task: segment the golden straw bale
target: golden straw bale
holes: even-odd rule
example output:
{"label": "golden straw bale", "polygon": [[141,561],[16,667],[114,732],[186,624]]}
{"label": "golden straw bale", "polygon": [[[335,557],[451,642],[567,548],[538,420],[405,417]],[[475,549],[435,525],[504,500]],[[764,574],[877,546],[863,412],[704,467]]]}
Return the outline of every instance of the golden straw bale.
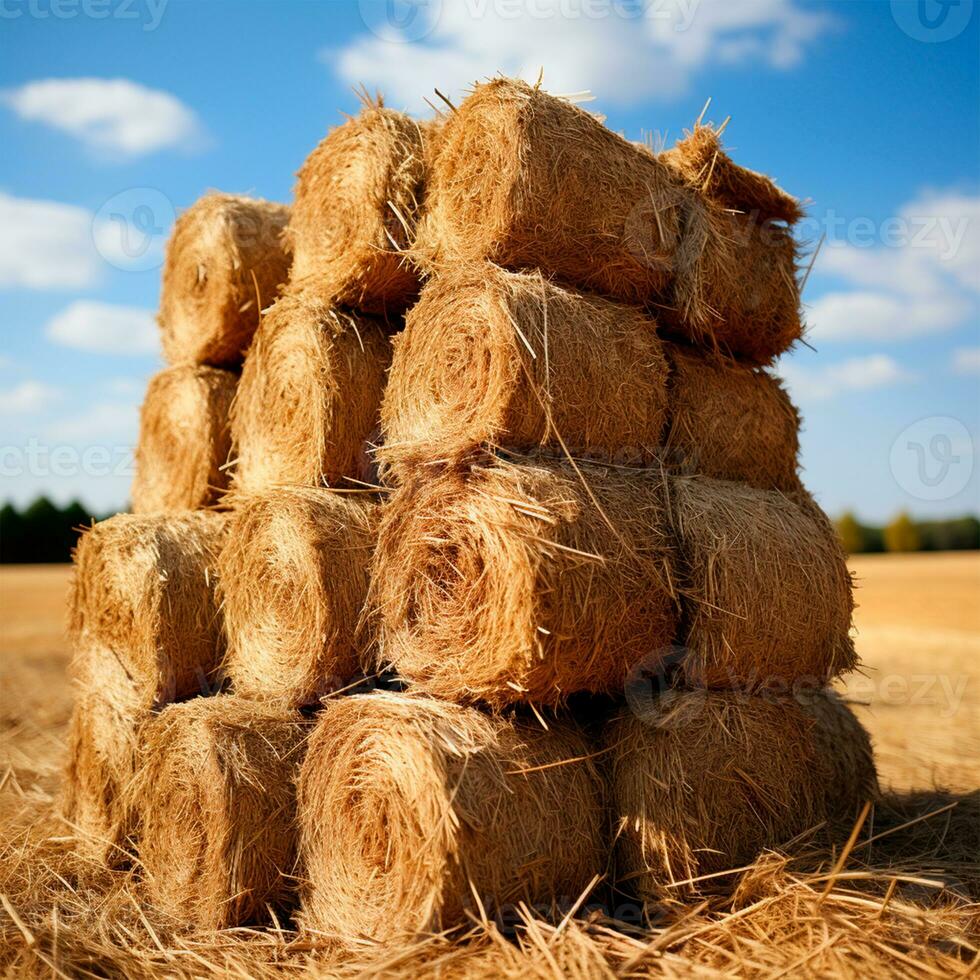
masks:
{"label": "golden straw bale", "polygon": [[678,551],[681,556],[687,653],[681,666],[684,680],[694,686],[743,689],[784,688],[803,678],[819,684],[856,666],[857,660],[850,631],[853,602],[851,576],[835,528],[806,493],[790,495],[702,477],[687,477],[670,480],[671,509]]}
{"label": "golden straw bale", "polygon": [[291,257],[282,240],[290,212],[287,206],[257,199],[211,192],[178,217],[168,244],[162,276],[161,306],[159,316],[164,354],[172,364],[190,361],[226,367],[240,364],[258,325],[261,310],[275,299],[280,286],[287,279]]}
{"label": "golden straw bale", "polygon": [[608,130],[595,117],[564,100],[515,80],[497,79],[477,87],[444,125],[429,178],[425,212],[417,230],[416,256],[428,272],[438,272],[454,264],[486,258],[509,268],[537,267],[573,285],[633,303],[653,304],[670,328],[689,340],[758,363],[768,363],[801,335],[795,244],[781,221],[795,214],[776,188],[770,196],[784,202],[779,215],[734,214],[684,168],[676,165],[680,150],[664,159]]}
{"label": "golden straw bale", "polygon": [[150,379],[141,411],[139,439],[136,452],[136,472],[131,491],[133,513],[191,510],[206,507],[216,503],[228,485],[227,465],[231,446],[229,412],[237,383],[237,375],[225,370],[192,364],[184,364],[165,369]]}
{"label": "golden straw bale", "polygon": [[377,505],[374,498],[309,487],[284,487],[236,500],[226,540],[219,559],[219,588],[228,643],[224,669],[238,694],[279,699],[297,707],[312,704],[331,691],[345,686],[370,660],[366,639],[355,635],[369,586],[369,568],[375,540]]}
{"label": "golden straw bale", "polygon": [[138,821],[140,856],[148,894],[154,905],[186,925],[203,930],[227,928],[270,918],[270,911],[290,904],[296,852],[296,821],[295,782],[308,728],[301,716],[283,708],[228,695],[197,699],[166,707],[144,730],[145,750],[142,764],[133,785],[133,805]]}
{"label": "golden straw bale", "polygon": [[287,232],[295,253],[291,276],[293,281],[316,278],[338,304],[374,313],[399,312],[412,302],[419,289],[418,275],[405,254],[413,238],[424,187],[426,143],[436,124],[420,124],[404,114],[384,107],[380,101],[366,103],[359,114],[337,127],[312,151],[297,175],[294,203]]}
{"label": "golden straw bale", "polygon": [[299,781],[300,848],[306,879],[302,892],[301,924],[346,942],[385,941],[465,925],[467,912],[496,914],[512,903],[569,905],[605,868],[606,850],[602,788],[583,735],[568,723],[552,722],[547,730],[462,706],[414,695],[379,692],[338,699],[327,706],[310,738]]}
{"label": "golden straw bale", "polygon": [[94,525],[80,536],[74,555],[75,566],[69,605],[70,630],[77,645],[91,642],[112,653],[93,662],[91,684],[97,690],[102,681],[98,672],[104,664],[109,671],[118,662],[129,676],[141,704],[151,707],[209,690],[223,652],[223,635],[220,612],[215,597],[217,558],[226,528],[225,516],[208,512],[190,512],[178,515],[143,516],[120,514]]}
{"label": "golden straw bale", "polygon": [[398,673],[431,694],[465,702],[482,701],[496,708],[520,700],[556,705],[576,691],[621,692],[629,668],[640,658],[671,644],[676,626],[671,547],[661,471],[581,464],[577,471],[560,461],[526,458],[519,461],[493,460],[465,471],[451,470],[410,479],[388,500],[381,517],[370,608],[380,614],[381,655]]}
{"label": "golden straw bale", "polygon": [[335,308],[321,287],[308,284],[291,287],[264,316],[243,371],[230,415],[236,466],[233,482],[235,490],[252,494],[280,484],[335,485],[350,477],[369,481],[373,474],[369,443],[377,439],[381,397],[391,356],[391,343],[378,321]]}
{"label": "golden straw bale", "polygon": [[405,330],[394,338],[394,357],[382,409],[383,446],[378,458],[397,469],[409,463],[438,459],[457,459],[476,446],[487,443],[528,450],[544,447],[560,451],[562,445],[575,456],[649,463],[658,449],[666,420],[667,366],[654,322],[639,309],[562,289],[538,273],[512,273],[486,263],[458,270],[448,269],[427,283],[418,302],[407,315]]}
{"label": "golden straw bale", "polygon": [[707,356],[672,345],[665,345],[671,367],[668,405],[669,425],[664,443],[664,456],[670,465],[682,472],[747,483],[763,489],[798,490],[801,486],[797,470],[800,416],[777,378],[762,369],[752,369],[720,357]]}
{"label": "golden straw bale", "polygon": [[[827,821],[849,828],[865,801],[876,798],[878,790],[869,737],[851,711],[831,691],[809,691],[783,698],[714,691],[671,691],[634,713],[625,711],[608,725],[605,735],[612,814],[617,824],[616,859],[618,881],[635,888],[642,900],[680,899],[700,889],[689,880],[742,866],[755,860],[763,850],[774,848]],[[709,889],[719,881],[711,878],[700,885]]]}

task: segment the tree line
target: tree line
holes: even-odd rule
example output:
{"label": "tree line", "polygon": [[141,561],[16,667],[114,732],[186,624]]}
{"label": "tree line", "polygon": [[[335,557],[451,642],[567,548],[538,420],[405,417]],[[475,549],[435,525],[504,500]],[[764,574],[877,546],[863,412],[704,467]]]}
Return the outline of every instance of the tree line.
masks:
{"label": "tree line", "polygon": [[78,501],[73,501],[61,508],[42,495],[22,510],[8,503],[0,509],[0,563],[59,563],[69,561],[80,530],[103,517],[94,515]]}
{"label": "tree line", "polygon": [[880,527],[860,523],[852,511],[841,515],[836,522],[837,529],[846,551],[851,554],[862,553],[969,550],[980,548],[980,520],[974,516],[965,516],[946,520],[916,521],[906,512],[901,512],[887,525]]}

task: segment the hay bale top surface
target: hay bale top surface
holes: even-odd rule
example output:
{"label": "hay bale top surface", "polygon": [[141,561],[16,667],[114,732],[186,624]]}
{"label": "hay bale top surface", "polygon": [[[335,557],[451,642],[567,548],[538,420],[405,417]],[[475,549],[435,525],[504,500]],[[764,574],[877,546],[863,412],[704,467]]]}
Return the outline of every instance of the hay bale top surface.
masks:
{"label": "hay bale top surface", "polygon": [[159,319],[165,356],[172,363],[192,361],[220,366],[240,365],[259,321],[261,310],[273,302],[288,273],[291,256],[281,240],[289,218],[288,206],[249,197],[210,192],[179,216],[169,239],[163,271]]}

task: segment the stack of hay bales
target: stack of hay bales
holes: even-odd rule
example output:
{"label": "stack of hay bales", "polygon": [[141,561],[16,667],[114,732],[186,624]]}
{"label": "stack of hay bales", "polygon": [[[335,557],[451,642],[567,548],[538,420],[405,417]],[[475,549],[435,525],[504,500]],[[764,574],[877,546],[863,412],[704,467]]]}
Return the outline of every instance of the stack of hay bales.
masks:
{"label": "stack of hay bales", "polygon": [[301,167],[292,208],[212,194],[179,219],[167,256],[160,323],[170,367],[151,382],[143,414],[133,512],[94,526],[78,546],[72,620],[80,694],[72,734],[67,814],[102,861],[137,850],[151,900],[181,923],[209,929],[253,922],[298,901],[298,924],[339,942],[388,941],[527,906],[569,910],[602,879],[653,903],[671,900],[821,824],[849,820],[876,788],[867,735],[826,685],[857,662],[850,636],[851,582],[833,528],[798,480],[798,414],[767,365],[802,334],[792,230],[800,208],[767,178],[735,165],[706,126],[659,156],[627,142],[571,103],[504,78],[480,86],[446,118],[422,125],[373,101],[326,137]]}

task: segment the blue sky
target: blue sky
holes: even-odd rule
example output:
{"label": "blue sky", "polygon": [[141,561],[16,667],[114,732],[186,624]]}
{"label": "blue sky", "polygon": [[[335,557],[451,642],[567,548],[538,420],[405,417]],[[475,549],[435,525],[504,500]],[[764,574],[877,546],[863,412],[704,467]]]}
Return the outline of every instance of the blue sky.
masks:
{"label": "blue sky", "polygon": [[738,162],[774,175],[787,190],[810,201],[806,237],[825,240],[806,287],[810,341],[779,364],[805,417],[803,460],[806,482],[831,514],[851,506],[866,520],[883,520],[902,507],[924,516],[976,511],[980,483],[972,465],[980,424],[980,25],[972,0],[944,8],[935,0],[810,3],[800,0],[448,0],[335,2],[138,0],[1,0],[0,13],[0,409],[5,423],[0,455],[3,497],[23,502],[42,490],[62,502],[76,495],[98,510],[125,504],[141,387],[161,365],[152,319],[158,300],[160,249],[173,215],[211,188],[289,201],[295,170],[325,132],[358,106],[353,85],[383,90],[390,105],[424,113],[434,86],[456,99],[468,82],[502,71],[535,79],[543,67],[545,87],[560,94],[590,90],[609,125],[634,139],[652,131],[672,143],[712,97],[708,119],[732,118],[725,139]]}

